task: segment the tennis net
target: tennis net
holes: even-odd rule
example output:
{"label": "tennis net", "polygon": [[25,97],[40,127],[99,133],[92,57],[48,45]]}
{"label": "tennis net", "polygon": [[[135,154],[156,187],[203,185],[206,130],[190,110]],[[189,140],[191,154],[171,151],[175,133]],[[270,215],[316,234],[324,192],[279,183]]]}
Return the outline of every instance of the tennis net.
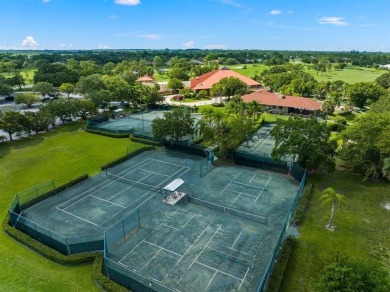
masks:
{"label": "tennis net", "polygon": [[247,184],[239,182],[233,180],[229,181],[233,184],[234,184],[248,188],[257,189],[261,191],[266,190],[266,188],[264,187],[252,185]]}
{"label": "tennis net", "polygon": [[245,219],[264,224],[268,224],[268,218],[250,213],[230,208],[220,205],[191,196],[188,196],[188,202],[195,204],[215,210],[221,212],[236,216]]}
{"label": "tennis net", "polygon": [[163,187],[155,186],[151,185],[135,181],[129,179],[109,172],[106,172],[106,178],[114,180],[133,186],[147,190],[155,192],[160,192],[162,188]]}
{"label": "tennis net", "polygon": [[203,249],[205,254],[211,256],[213,255],[219,258],[228,259],[232,262],[241,264],[242,265],[253,268],[253,258],[247,259],[238,256],[230,253],[229,251],[224,250],[222,251],[217,249],[216,245],[213,246],[207,245],[206,246],[202,246],[202,250]]}

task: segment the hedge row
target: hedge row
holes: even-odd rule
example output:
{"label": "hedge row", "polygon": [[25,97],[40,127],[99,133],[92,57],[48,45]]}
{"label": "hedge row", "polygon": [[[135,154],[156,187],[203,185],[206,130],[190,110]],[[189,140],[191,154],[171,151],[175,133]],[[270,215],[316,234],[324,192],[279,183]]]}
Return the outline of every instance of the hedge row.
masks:
{"label": "hedge row", "polygon": [[96,134],[113,138],[127,138],[129,134],[127,133],[111,133],[103,131],[86,128],[85,131],[89,133]]}
{"label": "hedge row", "polygon": [[301,224],[307,209],[309,200],[310,200],[311,195],[313,186],[312,184],[308,184],[304,187],[301,198],[299,202],[291,222],[294,226],[299,225]]}
{"label": "hedge row", "polygon": [[127,154],[124,156],[118,158],[102,166],[101,165],[101,170],[103,171],[109,168],[119,164],[143,152],[151,150],[155,150],[155,148],[151,146],[147,146],[147,147],[142,148],[135,151],[129,154]]}
{"label": "hedge row", "polygon": [[146,139],[139,138],[132,135],[129,135],[129,139],[133,142],[155,146],[160,146],[160,142],[150,140]]}
{"label": "hedge row", "polygon": [[64,265],[77,265],[94,261],[94,260],[98,253],[86,253],[71,255],[65,255],[51,248],[32,238],[26,234],[10,226],[9,221],[9,217],[10,216],[6,215],[2,223],[3,230],[11,237],[17,241],[21,243],[30,249],[47,258],[57,263]]}
{"label": "hedge row", "polygon": [[277,260],[273,267],[272,271],[268,280],[266,291],[269,292],[277,292],[279,291],[282,280],[290,255],[295,240],[294,237],[290,236],[286,238],[278,255]]}
{"label": "hedge row", "polygon": [[58,187],[53,190],[43,194],[30,200],[31,201],[24,202],[20,206],[22,210],[32,206],[35,205],[35,204],[55,195],[59,192],[63,191],[89,178],[88,174],[85,174],[65,184]]}
{"label": "hedge row", "polygon": [[127,289],[115,282],[106,277],[104,273],[104,265],[103,256],[100,254],[98,254],[94,262],[93,269],[93,274],[94,278],[97,283],[104,291],[109,292],[122,292],[130,291]]}

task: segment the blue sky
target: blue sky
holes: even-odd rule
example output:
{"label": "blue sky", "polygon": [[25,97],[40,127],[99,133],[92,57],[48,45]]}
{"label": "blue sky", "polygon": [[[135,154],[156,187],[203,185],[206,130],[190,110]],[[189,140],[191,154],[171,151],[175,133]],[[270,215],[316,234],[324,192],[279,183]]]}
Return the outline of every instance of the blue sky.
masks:
{"label": "blue sky", "polygon": [[0,0],[0,49],[166,49],[184,49],[188,48],[209,49],[247,49],[347,51],[352,50],[390,52],[390,0],[161,0]]}

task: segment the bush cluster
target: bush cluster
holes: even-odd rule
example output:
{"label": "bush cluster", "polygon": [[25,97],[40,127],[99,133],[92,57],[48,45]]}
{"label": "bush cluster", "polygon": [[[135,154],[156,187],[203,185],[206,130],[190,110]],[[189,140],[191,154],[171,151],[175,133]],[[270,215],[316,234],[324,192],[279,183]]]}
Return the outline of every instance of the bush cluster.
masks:
{"label": "bush cluster", "polygon": [[346,125],[337,123],[328,123],[327,126],[328,131],[335,132],[340,132],[346,129]]}
{"label": "bush cluster", "polygon": [[128,290],[117,283],[107,278],[104,273],[104,262],[102,254],[98,254],[95,259],[93,267],[93,275],[95,280],[100,287],[104,289],[104,291],[111,292],[122,292],[130,291]]}
{"label": "bush cluster", "polygon": [[292,249],[295,241],[294,237],[290,236],[285,239],[285,240],[282,245],[282,247],[278,255],[277,260],[273,267],[272,271],[268,280],[268,284],[266,290],[269,292],[278,292],[280,288],[280,285],[282,281],[284,274],[290,255]]}
{"label": "bush cluster", "polygon": [[77,265],[94,261],[94,260],[98,253],[86,253],[71,255],[65,255],[51,248],[32,238],[26,234],[10,226],[9,221],[9,216],[7,215],[3,220],[2,226],[5,233],[17,241],[21,243],[30,249],[47,258],[50,260],[63,265]]}
{"label": "bush cluster", "polygon": [[224,107],[224,103],[223,102],[221,103],[216,102],[211,104],[213,105],[211,106],[216,107]]}
{"label": "bush cluster", "polygon": [[127,138],[129,134],[127,133],[111,133],[103,131],[86,128],[85,131],[89,133],[96,134],[113,138]]}
{"label": "bush cluster", "polygon": [[309,200],[310,200],[311,195],[313,186],[312,184],[307,184],[303,190],[301,198],[296,209],[293,217],[291,221],[291,222],[294,226],[299,225],[301,224],[307,209]]}
{"label": "bush cluster", "polygon": [[146,139],[139,138],[132,135],[129,135],[129,139],[133,142],[155,146],[160,146],[160,142],[156,141],[154,141]]}

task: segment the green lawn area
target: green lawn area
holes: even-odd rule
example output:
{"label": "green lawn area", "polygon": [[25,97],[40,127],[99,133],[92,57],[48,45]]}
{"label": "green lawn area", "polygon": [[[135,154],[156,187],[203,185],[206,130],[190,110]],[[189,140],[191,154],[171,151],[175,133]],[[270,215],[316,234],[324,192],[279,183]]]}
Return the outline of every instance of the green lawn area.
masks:
{"label": "green lawn area", "polygon": [[[256,75],[258,75],[263,71],[266,69],[270,69],[268,68],[270,67],[262,64],[237,64],[239,65],[234,65],[228,66],[229,68],[230,69],[234,71],[250,78],[252,78]],[[246,69],[242,69],[245,65],[246,67]]]}
{"label": "green lawn area", "polygon": [[323,74],[319,72],[317,76],[316,71],[312,69],[308,66],[306,66],[307,72],[309,72],[316,80],[321,81],[332,81],[341,80],[351,84],[359,82],[372,82],[378,77],[386,72],[386,71],[373,68],[369,68],[357,66],[348,65],[344,70],[337,70],[333,69],[330,71],[324,72]]}
{"label": "green lawn area", "polygon": [[[314,192],[303,224],[298,230],[300,234],[290,256],[280,291],[313,291],[312,283],[318,279],[321,269],[326,262],[332,259],[338,252],[359,261],[365,261],[369,260],[380,261],[388,265],[390,254],[390,232],[388,232],[390,224],[390,212],[384,208],[384,204],[390,202],[390,183],[368,182],[361,182],[362,177],[346,172],[335,172],[331,174],[311,175],[308,181],[314,184]],[[330,207],[321,207],[320,197],[323,190],[331,185],[336,191],[345,195],[347,206],[336,210],[334,224],[336,228],[334,232],[327,231],[324,227],[328,220],[330,213]]]}
{"label": "green lawn area", "polygon": [[[117,157],[125,155],[128,145],[137,150],[142,145],[129,142],[129,138],[115,139],[87,133],[78,129],[85,125],[77,122],[62,127],[48,133],[42,134],[11,143],[0,143],[0,211],[1,220],[6,215],[8,206],[16,192],[23,190],[36,184],[52,178],[56,181],[64,181],[87,173],[91,175],[98,173],[101,166]],[[46,259],[30,250],[7,236],[4,232],[0,232],[0,287],[7,287],[7,291],[102,291],[96,285],[93,278],[91,265],[72,267],[62,266]]]}
{"label": "green lawn area", "polygon": [[[333,70],[323,73],[319,73],[317,75],[316,71],[310,68],[310,66],[306,65],[306,71],[312,75],[316,80],[321,81],[331,81],[342,80],[350,84],[358,82],[372,82],[378,77],[383,74],[388,71],[373,68],[369,68],[357,66],[348,65],[344,70]],[[235,65],[229,66],[230,69],[248,77],[253,78],[254,76],[259,74],[263,71],[270,68],[270,67],[262,64],[239,64]],[[246,65],[246,70],[241,68]]]}
{"label": "green lawn area", "polygon": [[172,97],[170,100],[173,102],[177,102],[180,103],[178,102],[185,103],[192,103],[202,101],[209,101],[210,99],[210,98],[194,99],[189,98],[181,100],[182,101],[176,100]]}

